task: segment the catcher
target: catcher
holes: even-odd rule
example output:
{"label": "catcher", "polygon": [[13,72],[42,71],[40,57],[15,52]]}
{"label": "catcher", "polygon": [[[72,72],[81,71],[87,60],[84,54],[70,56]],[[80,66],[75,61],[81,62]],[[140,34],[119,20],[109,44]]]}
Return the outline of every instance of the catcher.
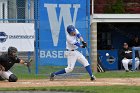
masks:
{"label": "catcher", "polygon": [[4,54],[0,56],[0,78],[4,80],[8,80],[10,82],[16,82],[18,79],[16,75],[15,75],[10,71],[9,70],[15,63],[19,63],[24,64],[28,66],[30,65],[30,63],[26,61],[22,61],[24,60],[18,58],[17,55],[18,53],[17,48],[13,47],[9,47],[8,49],[8,53]]}

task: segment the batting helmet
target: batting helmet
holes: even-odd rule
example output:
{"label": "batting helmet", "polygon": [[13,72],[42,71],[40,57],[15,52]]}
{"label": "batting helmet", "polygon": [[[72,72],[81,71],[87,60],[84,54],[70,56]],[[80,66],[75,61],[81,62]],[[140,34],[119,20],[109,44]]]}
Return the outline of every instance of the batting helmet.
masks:
{"label": "batting helmet", "polygon": [[67,31],[70,35],[71,32],[75,32],[76,30],[76,29],[73,25],[69,25],[68,27],[67,25]]}
{"label": "batting helmet", "polygon": [[17,56],[12,54],[15,53],[17,54],[17,48],[13,47],[9,47],[8,50],[8,55],[14,57],[15,57]]}

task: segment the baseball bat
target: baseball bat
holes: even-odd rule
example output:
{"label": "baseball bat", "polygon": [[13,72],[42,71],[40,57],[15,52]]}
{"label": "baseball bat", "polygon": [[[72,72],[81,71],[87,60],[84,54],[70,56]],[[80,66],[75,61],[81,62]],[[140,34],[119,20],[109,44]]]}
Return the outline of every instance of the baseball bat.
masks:
{"label": "baseball bat", "polygon": [[97,66],[98,71],[101,72],[102,72],[99,66]]}
{"label": "baseball bat", "polygon": [[104,71],[100,65],[98,63],[97,66],[100,72],[104,72]]}
{"label": "baseball bat", "polygon": [[89,53],[87,47],[85,47],[86,51],[86,57],[89,57]]}

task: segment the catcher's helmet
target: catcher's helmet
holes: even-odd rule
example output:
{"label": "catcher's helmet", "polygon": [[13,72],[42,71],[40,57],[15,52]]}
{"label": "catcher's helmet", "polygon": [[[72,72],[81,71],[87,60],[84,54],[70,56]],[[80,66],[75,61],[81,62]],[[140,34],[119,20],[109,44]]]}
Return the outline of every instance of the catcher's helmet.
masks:
{"label": "catcher's helmet", "polygon": [[70,35],[71,32],[75,32],[76,30],[76,29],[73,25],[69,25],[68,27],[67,25],[67,31]]}
{"label": "catcher's helmet", "polygon": [[9,47],[8,50],[8,55],[14,57],[15,57],[17,56],[12,54],[14,53],[17,54],[17,48],[13,47]]}

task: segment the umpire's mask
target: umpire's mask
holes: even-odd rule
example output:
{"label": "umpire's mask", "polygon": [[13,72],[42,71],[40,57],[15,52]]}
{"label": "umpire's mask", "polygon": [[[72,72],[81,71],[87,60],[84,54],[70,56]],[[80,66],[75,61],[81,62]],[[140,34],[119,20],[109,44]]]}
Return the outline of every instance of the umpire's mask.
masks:
{"label": "umpire's mask", "polygon": [[18,54],[17,49],[18,48],[13,47],[9,47],[8,50],[8,56],[13,57],[17,57]]}

